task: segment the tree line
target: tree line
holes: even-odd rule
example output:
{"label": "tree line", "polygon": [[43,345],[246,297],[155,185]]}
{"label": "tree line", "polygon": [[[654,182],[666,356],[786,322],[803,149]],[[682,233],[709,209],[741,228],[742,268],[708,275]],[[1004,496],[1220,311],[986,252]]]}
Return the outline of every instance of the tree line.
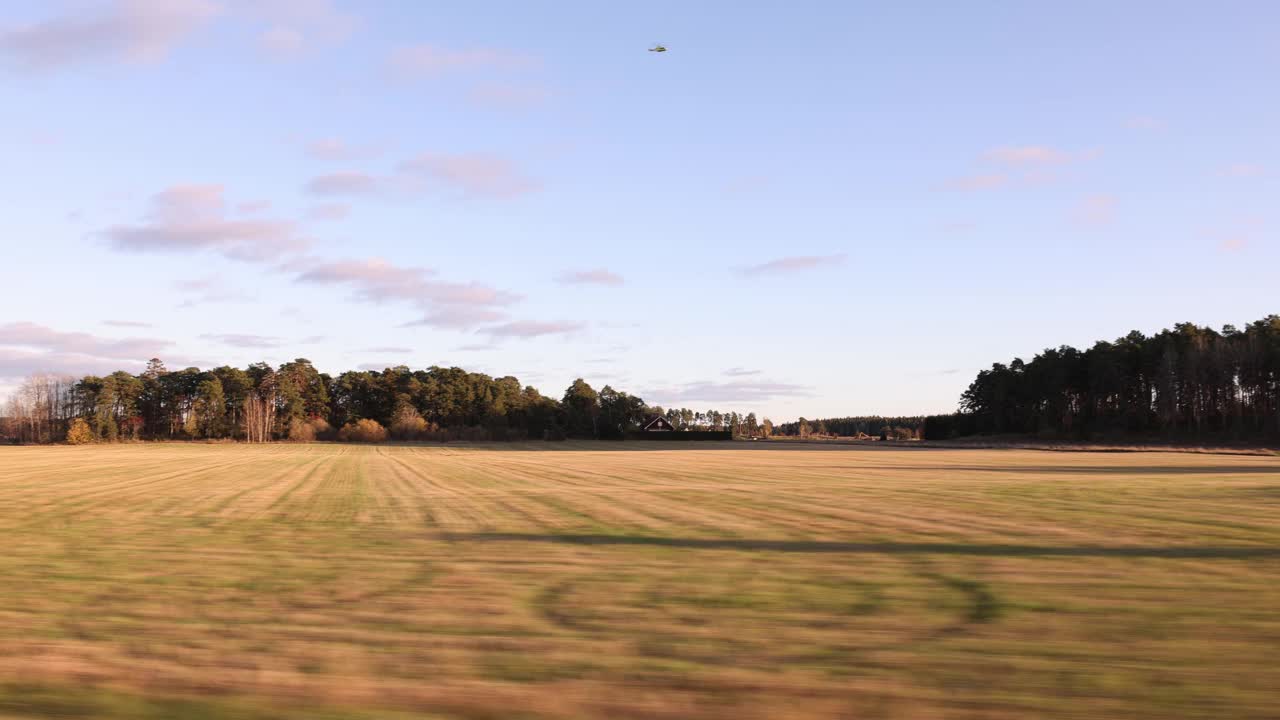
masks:
{"label": "tree line", "polygon": [[720,430],[742,435],[763,435],[772,424],[749,413],[649,406],[642,399],[606,385],[598,391],[580,378],[559,399],[549,398],[510,375],[496,378],[454,367],[415,370],[402,366],[376,371],[348,371],[334,377],[318,371],[309,360],[299,358],[274,368],[265,363],[203,370],[192,367],[170,372],[159,359],[152,359],[140,375],[119,371],[103,376],[68,377],[49,375],[32,375],[13,394],[0,412],[0,439],[19,442],[105,442],[172,439],[235,440],[250,442],[329,440],[508,440],[577,438],[620,439],[656,415],[664,416],[679,430]]}
{"label": "tree line", "polygon": [[886,417],[882,416],[854,416],[811,420],[801,417],[797,421],[778,425],[774,430],[774,434],[795,437],[835,437],[872,438],[900,440],[919,439],[925,416]]}
{"label": "tree line", "polygon": [[1240,328],[1228,324],[1220,331],[1186,322],[1150,336],[1135,331],[1112,342],[1100,341],[1083,351],[1067,346],[1045,350],[1028,362],[1018,359],[982,370],[961,397],[959,413],[927,417],[924,427],[925,439],[943,439],[967,435],[1008,433],[1086,439],[1148,438],[1175,441],[1280,441],[1280,315],[1272,315]]}

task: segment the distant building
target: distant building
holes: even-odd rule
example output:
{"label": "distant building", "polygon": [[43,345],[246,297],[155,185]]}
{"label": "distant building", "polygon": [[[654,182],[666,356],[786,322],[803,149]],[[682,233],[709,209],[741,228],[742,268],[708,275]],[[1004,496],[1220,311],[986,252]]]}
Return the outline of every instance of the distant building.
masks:
{"label": "distant building", "polygon": [[650,420],[642,427],[642,431],[647,432],[671,432],[675,431],[674,426],[662,416],[656,416]]}

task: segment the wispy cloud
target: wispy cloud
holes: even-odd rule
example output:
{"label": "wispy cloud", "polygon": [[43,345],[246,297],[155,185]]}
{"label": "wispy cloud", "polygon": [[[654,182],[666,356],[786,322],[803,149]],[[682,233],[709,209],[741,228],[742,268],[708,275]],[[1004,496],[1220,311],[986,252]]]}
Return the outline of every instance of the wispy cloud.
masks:
{"label": "wispy cloud", "polygon": [[366,159],[379,154],[379,150],[372,146],[356,146],[336,137],[327,137],[314,140],[306,144],[305,149],[307,155],[314,159],[329,162],[347,162]]}
{"label": "wispy cloud", "polygon": [[364,196],[377,194],[383,190],[384,186],[383,181],[376,177],[367,173],[356,171],[345,171],[316,176],[306,183],[306,190],[313,195],[322,196]]}
{"label": "wispy cloud", "polygon": [[480,107],[495,110],[525,110],[545,104],[551,93],[544,87],[532,85],[509,84],[485,84],[477,86],[469,92],[468,99],[471,103]]}
{"label": "wispy cloud", "polygon": [[484,324],[504,320],[508,315],[504,312],[481,307],[457,306],[447,306],[429,312],[417,320],[407,323],[401,327],[423,326],[450,329],[468,329]]}
{"label": "wispy cloud", "polygon": [[552,335],[563,335],[579,331],[584,327],[581,323],[567,322],[513,321],[504,324],[483,328],[481,332],[497,337],[506,338],[519,338],[526,339]]}
{"label": "wispy cloud", "polygon": [[262,27],[257,37],[258,48],[267,54],[280,59],[293,57],[314,49],[337,44],[346,40],[361,24],[358,18],[341,10],[334,0],[240,0],[235,4]]}
{"label": "wispy cloud", "polygon": [[962,192],[970,192],[1041,183],[1054,180],[1066,165],[1095,158],[1100,154],[1100,150],[1069,151],[1045,145],[1008,145],[988,149],[977,158],[983,167],[969,174],[959,176],[943,182],[939,189]]}
{"label": "wispy cloud", "polygon": [[1008,184],[1010,177],[1002,173],[980,173],[954,178],[945,182],[942,189],[964,192],[968,192],[1000,188]]}
{"label": "wispy cloud", "polygon": [[309,243],[299,236],[294,223],[282,221],[229,219],[226,214],[223,187],[216,185],[177,185],[153,195],[150,214],[139,224],[113,226],[102,231],[110,245],[119,250],[142,252],[182,252],[210,250],[232,259],[262,261],[305,249]]}
{"label": "wispy cloud", "polygon": [[1262,165],[1253,163],[1236,163],[1227,166],[1221,170],[1219,174],[1227,177],[1240,178],[1250,178],[1259,177],[1265,174],[1265,169]]}
{"label": "wispy cloud", "polygon": [[1071,218],[1075,224],[1083,226],[1098,227],[1110,224],[1114,219],[1118,202],[1114,196],[1102,194],[1087,196],[1072,209]]}
{"label": "wispy cloud", "polygon": [[1152,116],[1146,115],[1136,115],[1126,118],[1123,124],[1127,128],[1132,130],[1155,131],[1164,129],[1165,123],[1161,120]]}
{"label": "wispy cloud", "polygon": [[233,302],[247,302],[254,298],[240,290],[226,287],[220,278],[212,276],[176,281],[173,286],[177,291],[188,296],[177,306],[182,309],[200,307],[206,305]]}
{"label": "wispy cloud", "polygon": [[50,18],[22,27],[0,31],[0,54],[8,56],[24,67],[31,69],[49,69],[82,63],[111,61],[152,62],[163,59],[188,36],[211,21],[220,11],[220,6],[209,0],[116,0],[96,9],[69,12],[65,15]]}
{"label": "wispy cloud", "polygon": [[152,324],[138,321],[118,320],[103,320],[103,324],[111,327],[132,328],[149,328],[153,327]]}
{"label": "wispy cloud", "polygon": [[318,263],[299,275],[297,281],[314,284],[342,284],[354,288],[360,299],[378,302],[393,300],[469,305],[504,305],[519,299],[516,295],[477,283],[455,283],[435,280],[436,270],[420,267],[402,267],[377,258],[365,260],[350,260]]}
{"label": "wispy cloud", "polygon": [[490,343],[483,344],[468,344],[457,347],[454,351],[465,352],[477,352],[488,351],[498,349],[498,345]]}
{"label": "wispy cloud", "polygon": [[538,183],[522,174],[511,160],[500,156],[486,153],[423,153],[400,164],[399,169],[402,173],[438,186],[452,188],[469,195],[503,198],[509,198],[529,193],[540,189]]}
{"label": "wispy cloud", "polygon": [[538,66],[538,60],[530,55],[498,48],[480,47],[464,49],[453,49],[427,44],[421,44],[393,49],[388,58],[388,66],[395,75],[406,78],[429,78],[451,73],[496,70],[508,71],[525,69]]}
{"label": "wispy cloud", "polygon": [[670,387],[651,388],[644,391],[643,396],[651,402],[667,404],[699,402],[716,403],[744,403],[769,401],[774,399],[811,396],[814,392],[810,386],[779,382],[742,380],[725,382],[705,381],[698,381]]}
{"label": "wispy cloud", "polygon": [[403,363],[387,362],[368,362],[357,365],[357,369],[361,371],[372,372],[382,372],[386,370],[401,367],[408,367]]}
{"label": "wispy cloud", "polygon": [[105,358],[129,359],[150,357],[174,343],[163,339],[131,337],[118,339],[104,338],[83,332],[64,332],[31,322],[11,322],[0,326],[0,346],[17,347],[38,351],[68,353]]}
{"label": "wispy cloud", "polygon": [[0,379],[13,380],[39,373],[46,373],[55,375],[80,376],[87,374],[105,375],[133,364],[137,364],[141,370],[141,360],[126,360],[97,357],[74,353],[54,352],[37,352],[24,349],[0,346]]}
{"label": "wispy cloud", "polygon": [[237,211],[243,215],[255,215],[266,211],[270,209],[272,205],[270,201],[262,200],[246,201],[238,203],[236,207]]}
{"label": "wispy cloud", "polygon": [[1074,158],[1072,154],[1055,148],[1039,145],[1030,145],[1026,146],[1007,146],[997,147],[987,151],[983,156],[984,160],[1001,165],[1018,166],[1053,165],[1067,162]]}
{"label": "wispy cloud", "polygon": [[329,203],[322,203],[311,207],[308,211],[308,217],[314,220],[331,221],[337,221],[342,220],[348,217],[350,213],[350,206],[344,203],[331,202]]}
{"label": "wispy cloud", "polygon": [[740,367],[734,367],[724,371],[724,375],[734,377],[752,376],[761,374],[761,370],[752,369],[748,369]]}
{"label": "wispy cloud", "polygon": [[1250,247],[1264,231],[1264,221],[1258,217],[1238,217],[1225,222],[1219,227],[1204,230],[1203,235],[1215,241],[1219,250],[1228,253],[1234,253],[1243,251]]}
{"label": "wispy cloud", "polygon": [[312,263],[296,275],[295,281],[306,284],[347,286],[354,291],[356,299],[376,303],[405,302],[423,311],[424,316],[408,325],[424,325],[443,328],[464,329],[504,319],[506,315],[498,309],[521,299],[516,294],[476,282],[463,283],[438,280],[436,270],[415,266],[403,267],[375,258],[364,260],[348,260]]}
{"label": "wispy cloud", "polygon": [[276,337],[247,334],[227,333],[229,334],[202,334],[200,338],[235,347],[257,349],[272,349],[281,347],[285,342],[281,339]]}
{"label": "wispy cloud", "polygon": [[829,267],[843,264],[846,258],[845,254],[831,254],[833,255],[809,256],[790,256],[780,258],[756,265],[745,267],[739,270],[740,274],[751,276],[786,274],[823,267]]}
{"label": "wispy cloud", "polygon": [[620,275],[603,268],[599,268],[591,270],[572,271],[560,275],[556,280],[562,284],[593,284],[613,286],[620,286],[624,284],[624,278]]}

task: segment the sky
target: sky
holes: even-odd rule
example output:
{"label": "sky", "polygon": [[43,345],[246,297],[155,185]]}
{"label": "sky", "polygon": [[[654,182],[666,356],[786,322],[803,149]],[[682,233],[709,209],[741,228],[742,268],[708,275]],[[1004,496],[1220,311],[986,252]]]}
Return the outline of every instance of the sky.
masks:
{"label": "sky", "polygon": [[1272,2],[889,2],[343,2],[339,0],[119,0],[33,3],[0,0],[0,130],[6,163],[0,184],[0,392],[31,372],[139,371],[155,355],[174,368],[310,358],[323,372],[441,365],[518,378],[557,398],[575,377],[635,393],[654,404],[750,411],[774,418],[950,412],[977,370],[1063,344],[1078,346],[1189,321],[1220,328],[1280,312],[1280,91],[1280,5]]}

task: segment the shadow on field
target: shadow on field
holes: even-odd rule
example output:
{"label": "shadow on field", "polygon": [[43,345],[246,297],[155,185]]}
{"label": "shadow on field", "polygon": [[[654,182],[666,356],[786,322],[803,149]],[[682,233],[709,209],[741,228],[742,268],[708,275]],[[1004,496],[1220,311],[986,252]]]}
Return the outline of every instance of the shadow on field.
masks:
{"label": "shadow on field", "polygon": [[518,542],[596,546],[644,546],[701,549],[764,551],[799,553],[898,554],[926,554],[980,556],[1031,556],[1238,559],[1280,557],[1280,547],[1260,546],[1045,546],[1002,544],[983,544],[810,541],[656,537],[589,534],[463,533],[451,533],[444,536],[447,540],[465,542]]}

